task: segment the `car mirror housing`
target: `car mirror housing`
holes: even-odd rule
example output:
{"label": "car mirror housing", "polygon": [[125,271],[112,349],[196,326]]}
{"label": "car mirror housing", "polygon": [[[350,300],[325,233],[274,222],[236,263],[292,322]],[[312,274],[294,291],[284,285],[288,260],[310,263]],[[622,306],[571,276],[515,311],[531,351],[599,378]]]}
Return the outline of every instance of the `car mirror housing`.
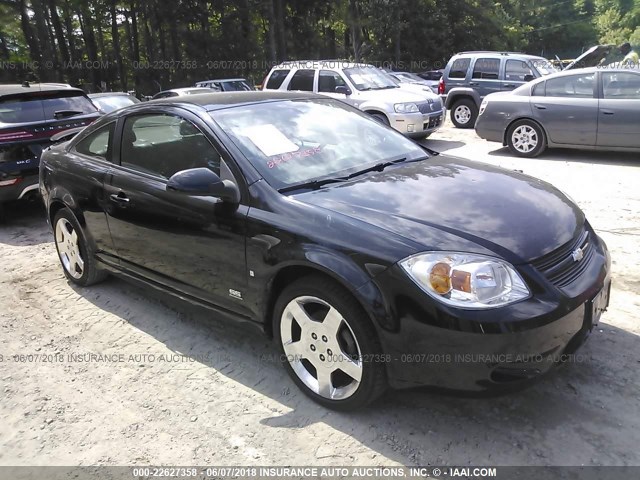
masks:
{"label": "car mirror housing", "polygon": [[348,96],[352,94],[352,92],[350,88],[346,86],[342,85],[344,86],[336,86],[335,89],[335,93],[347,95]]}
{"label": "car mirror housing", "polygon": [[167,191],[172,191],[192,196],[207,196],[216,197],[228,202],[234,203],[238,203],[240,199],[240,193],[238,187],[231,180],[222,180],[218,175],[208,168],[193,168],[175,173],[169,180],[166,187]]}

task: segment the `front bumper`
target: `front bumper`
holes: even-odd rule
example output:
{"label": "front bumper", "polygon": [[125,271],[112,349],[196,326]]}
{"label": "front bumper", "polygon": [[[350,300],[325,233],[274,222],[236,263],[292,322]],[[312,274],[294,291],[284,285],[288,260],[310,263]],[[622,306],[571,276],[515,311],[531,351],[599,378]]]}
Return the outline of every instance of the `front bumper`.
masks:
{"label": "front bumper", "polygon": [[[378,324],[378,333],[382,344],[390,386],[396,388],[427,386],[448,390],[475,392],[505,390],[529,383],[552,369],[555,365],[573,359],[579,360],[579,356],[571,357],[584,342],[598,320],[600,312],[607,308],[610,283],[610,256],[601,239],[596,254],[579,280],[569,289],[562,291],[552,286],[535,285],[533,297],[505,307],[480,311],[457,309],[445,306],[427,296],[397,265],[381,274],[374,280],[384,297],[391,315]],[[537,282],[539,278],[531,265],[518,266],[524,277]]]}
{"label": "front bumper", "polygon": [[412,137],[423,137],[436,131],[444,124],[445,116],[445,108],[435,112],[426,114],[419,113],[403,114],[394,113],[388,114],[390,124],[393,128],[406,135]]}

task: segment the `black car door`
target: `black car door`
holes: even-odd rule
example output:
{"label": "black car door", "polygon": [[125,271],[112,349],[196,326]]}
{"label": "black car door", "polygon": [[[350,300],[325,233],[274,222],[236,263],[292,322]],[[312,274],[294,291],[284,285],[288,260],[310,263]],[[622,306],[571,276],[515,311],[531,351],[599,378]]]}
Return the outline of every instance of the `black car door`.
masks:
{"label": "black car door", "polygon": [[119,161],[105,187],[108,204],[108,222],[117,253],[123,268],[169,287],[239,313],[245,312],[242,295],[247,282],[245,259],[245,224],[248,207],[241,201],[239,205],[226,203],[215,197],[197,197],[166,190],[168,179],[177,171],[200,167],[209,167],[222,177],[238,183],[241,179],[234,177],[228,166],[230,159],[223,160],[206,127],[197,117],[184,113],[148,111],[130,115],[120,120],[121,138]]}

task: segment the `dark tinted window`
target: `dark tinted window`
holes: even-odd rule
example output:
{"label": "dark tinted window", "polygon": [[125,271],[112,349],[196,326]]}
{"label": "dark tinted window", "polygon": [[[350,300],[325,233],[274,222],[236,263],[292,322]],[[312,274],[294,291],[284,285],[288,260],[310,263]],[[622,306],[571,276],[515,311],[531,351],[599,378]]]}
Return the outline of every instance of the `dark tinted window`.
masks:
{"label": "dark tinted window", "polygon": [[246,82],[238,80],[239,81],[230,81],[222,82],[222,89],[225,91],[251,91],[252,89]]}
{"label": "dark tinted window", "polygon": [[478,79],[497,80],[499,76],[500,59],[482,58],[478,58],[475,63],[473,73],[473,78]]}
{"label": "dark tinted window", "polygon": [[97,112],[96,108],[90,100],[85,96],[74,91],[69,92],[41,93],[34,94],[15,96],[4,99],[0,101],[0,123],[19,123],[36,122],[55,119],[54,115],[56,111],[67,111],[78,112],[75,114],[88,114]]}
{"label": "dark tinted window", "polygon": [[112,140],[115,123],[111,123],[97,130],[82,140],[75,146],[75,150],[79,153],[90,156],[103,158],[109,161],[112,161]]}
{"label": "dark tinted window", "polygon": [[531,68],[526,62],[518,60],[507,60],[506,64],[505,79],[507,81],[516,81],[525,82],[533,80],[534,76],[533,72]]}
{"label": "dark tinted window", "polygon": [[288,90],[305,91],[313,91],[313,83],[315,71],[313,70],[298,70],[293,76],[288,86]]}
{"label": "dark tinted window", "polygon": [[603,85],[604,99],[640,99],[640,75],[631,73],[610,72],[612,73],[602,73]]}
{"label": "dark tinted window", "polygon": [[561,97],[584,98],[593,98],[593,93],[595,81],[595,74],[590,74],[576,75],[553,78],[546,81],[546,97]]}
{"label": "dark tinted window", "polygon": [[206,167],[219,174],[221,157],[205,136],[194,124],[183,118],[171,115],[152,114],[131,116],[126,119],[123,132],[121,151],[121,165],[143,172],[161,176],[167,179],[179,171],[193,168]]}
{"label": "dark tinted window", "polygon": [[282,84],[291,70],[287,69],[285,70],[274,70],[268,80],[266,86],[267,89],[279,89]]}
{"label": "dark tinted window", "polygon": [[318,89],[319,92],[328,92],[335,93],[335,88],[338,86],[346,86],[346,82],[344,80],[337,72],[325,70],[322,70],[319,72]]}
{"label": "dark tinted window", "polygon": [[455,78],[462,79],[466,78],[467,73],[470,65],[470,58],[461,58],[454,61],[451,67],[449,74],[449,78]]}

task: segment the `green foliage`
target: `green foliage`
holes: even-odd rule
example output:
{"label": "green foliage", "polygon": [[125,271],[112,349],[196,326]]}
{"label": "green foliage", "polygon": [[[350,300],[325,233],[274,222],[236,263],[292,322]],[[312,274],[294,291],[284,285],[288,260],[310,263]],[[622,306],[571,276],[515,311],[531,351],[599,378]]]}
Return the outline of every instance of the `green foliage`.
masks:
{"label": "green foliage", "polygon": [[[295,59],[345,58],[373,62],[393,68],[419,71],[442,67],[453,53],[468,49],[513,50],[553,57],[572,58],[596,43],[621,43],[626,40],[640,46],[640,0],[233,0],[54,0],[1,0],[0,5],[0,57],[4,60],[52,62],[53,67],[34,66],[28,73],[37,79],[70,81],[92,90],[134,88],[146,94],[165,88],[191,85],[197,79],[244,75],[259,84],[274,60]],[[19,74],[3,71],[2,80],[19,81]],[[79,62],[91,62],[101,68],[69,68]]]}

